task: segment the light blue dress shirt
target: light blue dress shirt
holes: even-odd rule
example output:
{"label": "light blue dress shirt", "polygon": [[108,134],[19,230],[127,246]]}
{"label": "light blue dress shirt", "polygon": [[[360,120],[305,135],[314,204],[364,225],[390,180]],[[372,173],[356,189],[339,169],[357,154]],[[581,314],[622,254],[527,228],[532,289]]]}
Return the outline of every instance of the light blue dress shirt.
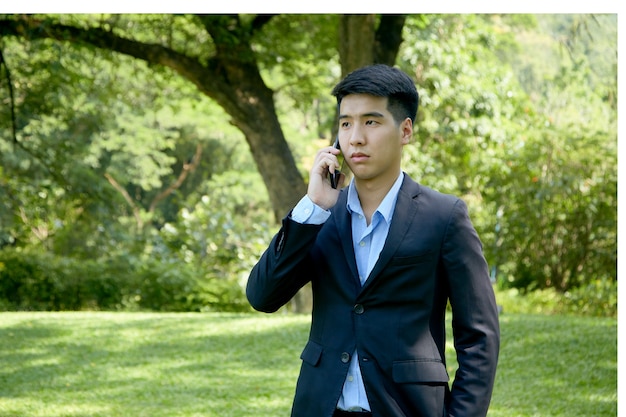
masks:
{"label": "light blue dress shirt", "polygon": [[[365,283],[377,260],[387,238],[398,194],[405,174],[401,173],[377,209],[372,216],[370,224],[368,226],[353,180],[349,186],[347,202],[347,209],[351,214],[351,222],[354,252],[361,285]],[[344,410],[371,410],[365,390],[358,360],[358,352],[355,351],[352,357],[344,386],[337,407]],[[291,216],[294,221],[306,224],[322,224],[329,218],[330,212],[314,204],[306,195],[301,200],[292,212]]]}

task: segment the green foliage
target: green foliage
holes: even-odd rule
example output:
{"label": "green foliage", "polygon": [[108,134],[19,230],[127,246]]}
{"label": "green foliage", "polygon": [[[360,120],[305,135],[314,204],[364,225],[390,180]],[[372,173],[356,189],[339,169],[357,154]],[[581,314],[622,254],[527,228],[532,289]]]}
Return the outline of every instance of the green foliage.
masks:
{"label": "green foliage", "polygon": [[607,279],[598,279],[588,282],[564,294],[571,311],[577,314],[600,317],[617,317],[617,301],[618,297],[617,280]]}
{"label": "green foliage", "polygon": [[577,62],[573,66],[563,65],[558,72],[544,80],[542,98],[534,100],[537,111],[518,145],[518,157],[509,159],[510,172],[500,193],[492,197],[505,213],[501,233],[512,240],[502,242],[499,254],[508,254],[508,259],[501,259],[505,278],[510,286],[527,289],[552,287],[564,293],[597,281],[605,281],[604,287],[615,287],[611,282],[616,280],[617,202],[617,115],[615,109],[601,90],[593,91],[589,89],[589,80],[598,77],[591,70],[589,61],[580,56],[574,56]]}
{"label": "green foliage", "polygon": [[[29,309],[104,308],[187,310],[245,309],[242,287],[248,272],[276,227],[270,217],[267,193],[240,132],[235,129],[222,109],[173,72],[110,52],[48,40],[32,41],[3,36],[0,46],[12,77],[17,118],[17,144],[12,141],[8,94],[1,95],[0,124],[0,249],[12,264],[4,300],[11,308]],[[405,148],[404,170],[427,185],[465,198],[499,287],[516,289],[549,310],[614,315],[616,302],[617,226],[617,15],[446,15],[410,15],[405,25],[398,65],[416,80],[421,99],[414,143]],[[294,157],[306,177],[311,155],[327,140],[334,118],[334,102],[328,91],[340,76],[336,54],[338,15],[277,15],[252,35],[254,58],[274,96],[277,111]],[[167,46],[207,64],[215,49],[200,17],[184,15],[45,15],[41,18],[82,27],[101,27],[132,39]],[[5,301],[30,292],[34,303]],[[242,28],[252,25],[254,15],[241,15]],[[7,91],[6,77],[0,77],[0,91]],[[198,164],[182,178],[191,161]],[[7,289],[21,282],[21,291]],[[194,160],[199,145],[202,156]]]}
{"label": "green foliage", "polygon": [[[71,64],[80,61],[76,53],[62,54],[63,58],[59,58],[61,46],[48,42],[22,45],[16,42],[6,42],[3,52],[14,83],[17,121],[17,142],[5,140],[0,141],[0,159],[4,168],[0,191],[0,197],[6,210],[0,210],[0,223],[5,236],[4,242],[26,245],[44,241],[52,234],[56,224],[62,219],[71,221],[77,217],[79,211],[95,215],[94,202],[98,202],[101,215],[109,208],[103,203],[113,200],[112,193],[93,180],[97,173],[91,171],[80,162],[88,150],[90,136],[96,134],[99,128],[98,108],[93,102],[101,99],[100,90],[82,77],[89,66],[88,62],[79,67]],[[10,139],[8,118],[9,101],[0,112],[0,137]]]}
{"label": "green foliage", "polygon": [[273,225],[270,214],[267,210],[267,194],[258,192],[252,194],[250,190],[263,190],[257,175],[237,175],[229,171],[209,181],[207,193],[203,194],[191,209],[182,209],[176,222],[168,223],[159,231],[158,239],[162,240],[162,245],[156,245],[150,256],[157,256],[163,259],[175,259],[174,263],[191,265],[201,274],[197,284],[203,289],[194,300],[195,304],[218,310],[229,305],[237,305],[239,310],[249,309],[249,305],[243,296],[242,290],[250,270],[271,238]]}
{"label": "green foliage", "polygon": [[[297,160],[304,148],[315,139],[324,138],[329,141],[332,129],[335,123],[336,102],[330,93],[340,74],[337,49],[338,15],[279,15],[274,17],[254,39],[254,43],[257,59],[267,83],[275,92],[275,101],[281,122],[281,126],[292,147],[292,152]],[[303,175],[308,175],[308,170],[304,170]]]}
{"label": "green foliage", "polygon": [[488,182],[507,170],[502,161],[513,152],[511,138],[522,127],[517,120],[524,114],[525,96],[511,72],[498,61],[492,50],[499,47],[494,27],[477,18],[454,16],[433,16],[424,27],[424,21],[407,22],[408,39],[403,45],[401,55],[407,72],[414,72],[421,99],[416,130],[415,143],[405,148],[405,166],[408,172],[426,184],[445,192],[461,195],[469,203],[480,231],[493,230],[494,221],[491,202],[483,197],[485,190],[494,186]]}
{"label": "green foliage", "polygon": [[[586,312],[614,314],[610,291],[615,289],[616,270],[617,194],[617,161],[616,110],[608,92],[616,85],[616,74],[594,73],[589,55],[580,53],[580,48],[570,48],[570,61],[562,63],[551,54],[550,59],[557,65],[558,71],[545,72],[541,66],[526,66],[524,72],[511,70],[520,64],[516,57],[533,55],[519,42],[514,55],[505,53],[518,34],[527,35],[528,26],[493,16],[463,16],[447,15],[407,21],[408,36],[402,51],[403,65],[407,72],[414,71],[421,97],[416,143],[405,148],[405,167],[408,172],[434,188],[461,196],[468,202],[474,222],[485,244],[485,253],[500,284],[525,290],[553,288],[563,294],[576,294],[578,308]],[[608,308],[600,308],[595,295],[587,297],[577,289],[599,282]],[[615,38],[602,36],[602,47],[615,52]],[[610,85],[597,91],[589,88],[600,80],[609,81]],[[587,28],[595,36],[605,30],[590,23]],[[607,57],[609,62],[616,60],[614,54]]]}
{"label": "green foliage", "polygon": [[[0,193],[5,210],[0,210],[0,244],[31,248],[17,262],[30,273],[17,276],[11,274],[16,261],[5,271],[19,288],[4,297],[7,309],[151,309],[173,311],[211,309],[248,310],[238,279],[215,279],[216,275],[229,275],[227,270],[206,279],[206,272],[191,265],[173,263],[171,257],[156,262],[146,255],[154,244],[155,229],[139,230],[137,221],[160,226],[177,218],[179,210],[195,198],[211,177],[234,165],[248,172],[254,169],[249,157],[243,159],[234,152],[241,152],[241,137],[228,123],[223,111],[205,98],[199,97],[193,88],[164,71],[150,69],[140,62],[118,56],[102,56],[87,50],[79,51],[66,45],[45,41],[27,44],[8,40],[4,52],[17,88],[18,145],[0,140],[2,165]],[[195,169],[165,200],[152,207],[157,195],[176,181],[185,164],[190,163],[199,144],[203,151]],[[132,200],[127,200],[104,178],[104,172],[114,179]],[[58,57],[62,57],[59,65],[49,65]]]}
{"label": "green foliage", "polygon": [[[183,198],[193,192],[195,186],[230,165],[229,156],[232,146],[227,141],[240,136],[227,122],[223,110],[206,98],[198,95],[194,87],[165,71],[147,67],[143,62],[116,55],[111,56],[48,41],[25,43],[9,40],[3,50],[16,88],[16,111],[18,115],[18,145],[5,141],[0,142],[5,179],[1,192],[7,196],[8,213],[24,210],[19,222],[13,217],[3,217],[10,241],[20,241],[32,235],[29,229],[44,227],[34,222],[43,216],[46,236],[53,234],[55,224],[74,221],[81,215],[103,223],[138,212],[144,217],[157,223],[173,218],[183,202],[179,198],[178,203],[150,208],[156,196],[176,181],[186,163],[190,161],[197,145],[202,145],[203,154],[198,166],[175,192]],[[105,174],[117,182],[130,198],[126,199],[106,181]],[[54,213],[59,200],[75,213]],[[6,122],[0,124],[9,139],[8,111],[0,114]],[[32,208],[38,206],[40,211],[31,214]],[[48,197],[42,201],[42,188]],[[51,206],[44,210],[43,201]]]}
{"label": "green foliage", "polygon": [[121,294],[116,281],[121,280],[111,276],[107,267],[101,267],[92,261],[78,262],[70,258],[60,258],[46,252],[32,251],[18,251],[7,249],[0,251],[0,306],[7,310],[72,310],[108,308],[114,308],[121,298]]}
{"label": "green foliage", "polygon": [[617,317],[617,282],[609,280],[598,280],[564,293],[551,288],[540,289],[533,291],[521,291],[515,288],[507,288],[503,285],[496,287],[496,301],[505,314],[514,314],[523,313],[557,315],[585,316],[594,317]]}
{"label": "green foliage", "polygon": [[34,251],[18,251],[7,249],[0,251],[0,310],[16,311],[23,310],[45,310],[50,311],[73,310],[112,310],[195,311],[206,310],[235,311],[248,311],[249,307],[240,288],[221,281],[214,285],[209,285],[200,277],[202,272],[185,263],[168,263],[151,259],[126,256],[118,256],[93,260],[86,260],[56,256],[48,252]]}
{"label": "green foliage", "polygon": [[[506,200],[502,199],[502,206],[508,214],[504,216],[501,234],[518,238],[502,242],[499,251],[517,255],[510,259],[502,259],[503,266],[514,262],[515,273],[507,274],[507,280],[513,286],[527,289],[553,287],[561,291],[566,291],[597,279],[616,280],[616,254],[617,188],[616,153],[611,138],[604,139],[602,133],[579,137],[557,137],[546,131],[543,137],[533,144],[530,139],[526,149],[520,149],[521,160],[513,165],[506,189],[517,188],[517,193],[509,192]],[[524,162],[523,155],[533,155],[534,162]]]}

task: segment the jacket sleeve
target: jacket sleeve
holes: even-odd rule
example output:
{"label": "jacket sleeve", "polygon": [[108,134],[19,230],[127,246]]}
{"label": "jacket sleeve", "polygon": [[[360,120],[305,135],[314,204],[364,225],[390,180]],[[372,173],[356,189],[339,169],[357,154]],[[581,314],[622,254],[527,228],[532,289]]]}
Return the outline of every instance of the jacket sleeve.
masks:
{"label": "jacket sleeve", "polygon": [[448,415],[456,417],[484,417],[487,413],[493,389],[499,352],[500,334],[496,301],[488,272],[488,267],[482,251],[482,245],[469,217],[466,204],[461,200],[457,201],[452,209],[443,244],[443,264],[450,291],[450,303],[453,315],[452,324],[457,361],[459,366],[455,376],[448,407]]}
{"label": "jacket sleeve", "polygon": [[310,251],[322,226],[318,225],[300,224],[288,216],[283,220],[281,229],[273,238],[269,246],[251,271],[247,284],[246,293],[249,302],[254,309],[264,312],[274,312],[285,304],[308,282],[312,279],[312,273],[313,269],[311,264]]}

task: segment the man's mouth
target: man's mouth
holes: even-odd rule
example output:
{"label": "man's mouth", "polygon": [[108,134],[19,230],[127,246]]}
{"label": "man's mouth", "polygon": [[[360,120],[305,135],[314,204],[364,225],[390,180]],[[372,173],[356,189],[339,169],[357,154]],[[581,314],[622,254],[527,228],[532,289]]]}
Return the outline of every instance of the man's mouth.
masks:
{"label": "man's mouth", "polygon": [[362,162],[369,158],[370,157],[366,154],[359,152],[353,152],[350,157],[351,161],[355,162],[356,163]]}

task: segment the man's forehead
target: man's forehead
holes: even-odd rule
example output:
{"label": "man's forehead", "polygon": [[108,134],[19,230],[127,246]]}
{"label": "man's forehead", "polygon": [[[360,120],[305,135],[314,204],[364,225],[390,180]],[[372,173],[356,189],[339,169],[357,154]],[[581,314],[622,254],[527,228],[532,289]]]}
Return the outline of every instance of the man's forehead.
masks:
{"label": "man's forehead", "polygon": [[340,105],[339,112],[339,117],[357,117],[377,115],[380,117],[390,116],[389,110],[387,109],[388,101],[388,97],[382,97],[365,94],[351,94],[345,96],[342,100]]}

